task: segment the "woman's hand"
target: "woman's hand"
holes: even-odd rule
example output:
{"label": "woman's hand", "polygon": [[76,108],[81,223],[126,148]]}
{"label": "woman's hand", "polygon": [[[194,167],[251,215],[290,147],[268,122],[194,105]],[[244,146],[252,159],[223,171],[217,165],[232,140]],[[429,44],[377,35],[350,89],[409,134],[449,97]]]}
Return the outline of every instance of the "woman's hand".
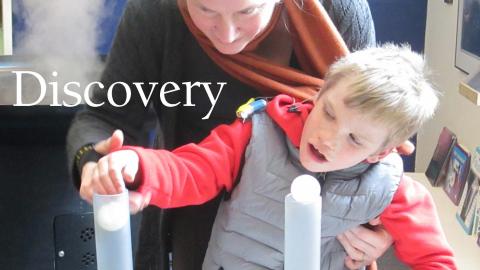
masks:
{"label": "woman's hand", "polygon": [[[85,200],[92,204],[93,193],[102,194],[117,194],[122,192],[124,182],[129,183],[133,182],[138,169],[138,156],[134,151],[126,150],[115,152],[123,146],[123,134],[120,130],[116,130],[111,137],[97,143],[94,147],[95,151],[105,156],[97,162],[89,162],[85,164],[82,170],[80,192],[80,196]],[[136,213],[146,207],[150,200],[149,193],[145,196],[137,192],[129,191],[130,209],[131,213]]]}
{"label": "woman's hand", "polygon": [[397,146],[395,150],[400,154],[403,155],[408,155],[412,154],[415,150],[415,145],[411,142],[408,140],[407,140],[401,144],[402,145]]}
{"label": "woman's hand", "polygon": [[358,226],[336,237],[344,247],[347,253],[347,256],[345,262],[346,267],[350,269],[358,269],[363,266],[369,265],[380,257],[390,247],[393,242],[393,239],[383,227],[378,217],[368,223],[373,226],[374,226],[372,230],[363,226]]}

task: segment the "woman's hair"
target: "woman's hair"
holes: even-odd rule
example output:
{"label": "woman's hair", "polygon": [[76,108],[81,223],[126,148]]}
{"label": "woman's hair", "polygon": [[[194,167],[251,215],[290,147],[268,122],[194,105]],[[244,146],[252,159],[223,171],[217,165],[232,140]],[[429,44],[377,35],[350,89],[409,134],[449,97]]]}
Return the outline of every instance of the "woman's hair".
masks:
{"label": "woman's hair", "polygon": [[399,46],[391,44],[387,44],[379,47],[370,48],[352,53],[334,63],[330,68],[326,76],[324,88],[321,92],[325,92],[339,81],[347,78],[349,82],[350,93],[344,101],[346,106],[367,114],[380,124],[385,125],[391,131],[383,146],[395,146],[411,137],[428,120],[433,117],[438,104],[438,93],[427,78],[428,74],[424,60],[422,56],[414,52],[406,45]]}

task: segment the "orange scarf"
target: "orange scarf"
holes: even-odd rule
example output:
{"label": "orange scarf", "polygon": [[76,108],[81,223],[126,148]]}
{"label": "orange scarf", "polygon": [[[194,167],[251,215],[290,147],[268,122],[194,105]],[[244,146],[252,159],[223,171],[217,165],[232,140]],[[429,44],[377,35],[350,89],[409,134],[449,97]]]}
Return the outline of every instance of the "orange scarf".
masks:
{"label": "orange scarf", "polygon": [[282,93],[306,100],[316,94],[323,84],[323,79],[328,68],[336,59],[347,54],[348,49],[341,36],[323,7],[318,0],[284,0],[283,4],[286,9],[289,19],[289,30],[294,38],[292,41],[295,54],[303,71],[276,64],[251,52],[275,27],[282,12],[282,5],[280,4],[276,7],[269,24],[265,30],[257,37],[240,53],[233,55],[225,55],[216,50],[210,41],[194,24],[189,14],[185,0],[176,0],[185,22],[190,31],[195,37],[202,48],[212,60],[230,75],[247,84],[261,91],[262,95],[268,95]]}

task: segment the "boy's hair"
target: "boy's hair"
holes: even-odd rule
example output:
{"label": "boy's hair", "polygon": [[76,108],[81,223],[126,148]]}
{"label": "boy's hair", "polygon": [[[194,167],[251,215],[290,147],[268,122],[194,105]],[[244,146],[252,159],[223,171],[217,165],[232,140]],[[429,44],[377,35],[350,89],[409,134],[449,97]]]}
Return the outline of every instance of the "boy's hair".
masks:
{"label": "boy's hair", "polygon": [[351,93],[344,101],[346,106],[367,114],[380,124],[386,125],[390,132],[382,147],[389,147],[396,146],[409,138],[428,120],[433,117],[438,103],[438,93],[429,82],[424,60],[422,56],[414,52],[406,45],[399,46],[391,44],[386,44],[379,47],[369,48],[349,54],[336,62],[330,67],[325,79],[325,83],[320,95],[344,78],[350,80],[349,88]]}

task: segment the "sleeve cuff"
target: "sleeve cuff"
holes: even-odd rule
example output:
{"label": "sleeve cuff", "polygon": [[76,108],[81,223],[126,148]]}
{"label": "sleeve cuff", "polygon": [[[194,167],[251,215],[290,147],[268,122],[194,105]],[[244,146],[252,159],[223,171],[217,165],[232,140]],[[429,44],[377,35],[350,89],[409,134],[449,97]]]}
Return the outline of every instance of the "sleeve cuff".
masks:
{"label": "sleeve cuff", "polygon": [[102,156],[102,155],[94,150],[93,145],[94,144],[87,144],[80,148],[77,152],[76,156],[75,156],[73,172],[73,179],[75,187],[79,190],[80,189],[82,172],[84,165],[88,162],[97,162]]}

